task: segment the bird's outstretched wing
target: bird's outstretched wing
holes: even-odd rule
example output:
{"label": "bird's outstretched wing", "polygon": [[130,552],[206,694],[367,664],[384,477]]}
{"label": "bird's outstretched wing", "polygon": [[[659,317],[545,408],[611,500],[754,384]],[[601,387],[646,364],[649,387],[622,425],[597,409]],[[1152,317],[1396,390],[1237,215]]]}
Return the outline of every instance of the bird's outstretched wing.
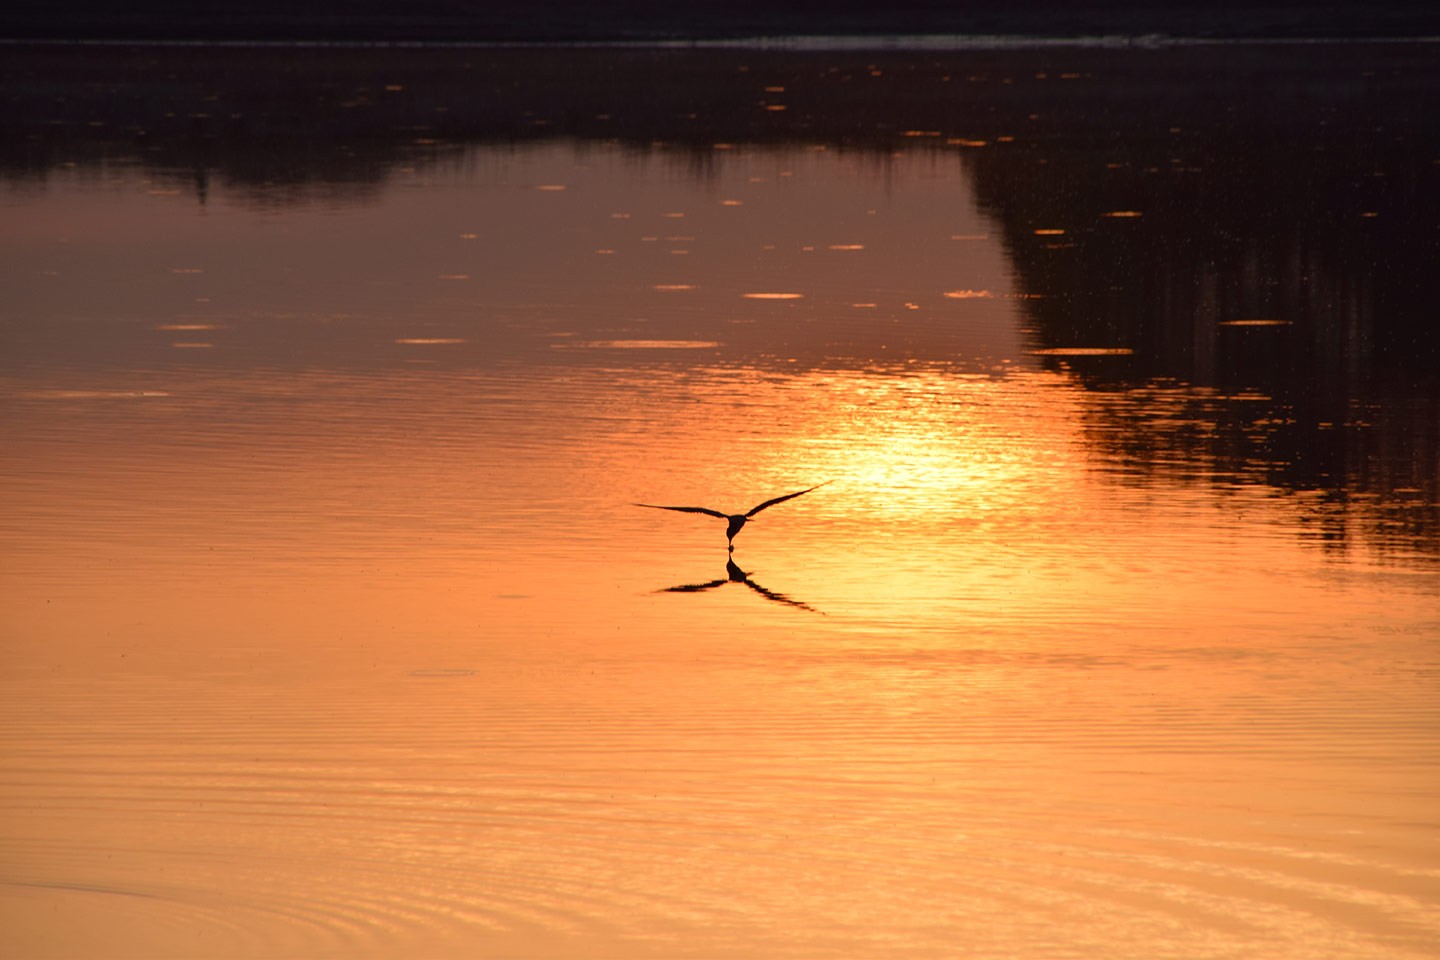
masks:
{"label": "bird's outstretched wing", "polygon": [[667,506],[636,503],[632,505],[651,508],[693,513],[699,513],[709,515],[723,519],[728,519],[728,515],[716,510],[702,507],[684,506]]}
{"label": "bird's outstretched wing", "polygon": [[759,512],[769,507],[812,491],[833,481],[825,481],[824,483],[796,492],[780,496],[764,502],[750,509],[744,516],[748,518],[752,517]]}

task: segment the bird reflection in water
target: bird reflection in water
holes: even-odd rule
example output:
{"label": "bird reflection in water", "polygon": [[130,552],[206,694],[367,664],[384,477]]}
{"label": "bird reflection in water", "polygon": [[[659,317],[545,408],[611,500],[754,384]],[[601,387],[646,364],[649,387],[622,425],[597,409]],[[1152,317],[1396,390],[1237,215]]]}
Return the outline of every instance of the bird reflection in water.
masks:
{"label": "bird reflection in water", "polygon": [[824,614],[805,603],[768,589],[751,580],[749,573],[743,570],[730,557],[726,565],[726,577],[703,583],[684,584],[661,589],[657,592],[695,593],[712,589],[731,583],[739,583],[748,587],[766,599],[776,603],[787,605],[815,613]]}

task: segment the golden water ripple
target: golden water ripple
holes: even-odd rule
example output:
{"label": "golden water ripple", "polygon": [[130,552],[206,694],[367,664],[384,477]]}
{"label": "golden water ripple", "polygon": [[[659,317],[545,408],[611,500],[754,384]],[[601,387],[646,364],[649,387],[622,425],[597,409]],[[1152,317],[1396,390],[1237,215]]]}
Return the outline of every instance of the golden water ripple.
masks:
{"label": "golden water ripple", "polygon": [[[613,944],[651,943],[661,955],[699,956],[728,937],[786,955],[839,956],[886,941],[935,956],[952,946],[947,929],[978,924],[978,949],[1057,955],[1153,956],[1157,944],[1238,956],[1260,944],[1285,957],[1362,957],[1383,943],[1397,955],[1422,955],[1440,920],[1426,893],[1440,876],[1435,866],[1317,849],[1263,790],[1240,820],[1220,810],[1131,807],[1123,816],[1085,811],[1121,782],[1143,783],[1181,725],[1118,719],[1109,727],[1033,718],[1020,728],[956,720],[953,731],[924,718],[762,699],[740,713],[727,693],[695,696],[715,666],[682,680],[673,697],[570,699],[570,707],[507,695],[480,674],[445,671],[468,706],[431,726],[420,742],[402,716],[436,694],[426,686],[348,684],[257,724],[257,700],[226,687],[154,687],[154,700],[132,698],[99,741],[86,731],[94,703],[73,703],[74,726],[12,753],[3,811],[29,824],[26,839],[12,842],[10,899],[44,889],[65,909],[105,897],[122,904],[130,925],[175,955],[227,930],[251,929],[235,954],[373,949],[384,945]],[[1319,704],[1283,731],[1235,727],[1219,736],[1332,742],[1311,720],[1325,713]],[[142,881],[97,850],[128,860],[164,853],[168,869]],[[185,744],[157,752],[155,741],[181,706],[191,719]],[[1076,793],[1041,786],[1066,770],[1088,769],[1089,787]],[[800,938],[787,946],[760,933],[783,917]],[[1249,764],[1230,754],[1207,777],[1243,776]],[[94,816],[106,822],[104,839],[68,832]],[[403,701],[405,710],[366,699],[366,687]],[[818,920],[838,921],[846,936],[827,941]],[[1193,785],[1198,797],[1217,786],[1201,778]],[[1074,668],[1056,664],[1045,675],[1061,678]],[[642,692],[622,675],[619,690]]]}
{"label": "golden water ripple", "polygon": [[[705,189],[616,145],[508,144],[374,186],[373,202],[252,213],[218,177],[209,216],[138,190],[54,189],[20,197],[11,252],[37,290],[6,370],[5,658],[0,677],[0,953],[19,956],[356,956],[685,957],[1356,958],[1435,956],[1440,930],[1435,822],[1437,568],[1432,533],[1427,406],[1397,413],[1367,400],[1313,417],[1264,378],[1145,379],[1146,358],[1082,365],[1079,358],[1130,355],[1097,327],[1036,324],[1075,292],[1020,262],[1045,245],[1035,225],[1085,252],[1147,226],[1046,212],[1005,222],[970,189],[988,148],[869,159],[850,149],[708,148]],[[1345,477],[1317,480],[1271,442],[1308,429],[1345,438]],[[753,517],[728,554],[720,518],[634,507],[653,502],[735,510],[823,482],[825,486]],[[155,325],[212,323],[225,349],[174,351]],[[1224,300],[1228,318],[1266,318],[1267,300]],[[53,277],[130,277],[143,254],[142,282],[67,284]],[[84,212],[85,244],[59,243]]]}

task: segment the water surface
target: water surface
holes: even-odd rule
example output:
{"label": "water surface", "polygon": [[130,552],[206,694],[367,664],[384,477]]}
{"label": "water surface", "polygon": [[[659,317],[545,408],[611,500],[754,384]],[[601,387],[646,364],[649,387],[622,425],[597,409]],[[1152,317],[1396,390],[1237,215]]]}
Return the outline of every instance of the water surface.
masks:
{"label": "water surface", "polygon": [[[954,61],[898,53],[666,56],[609,74],[616,91],[649,77],[667,91],[643,111],[581,83],[570,114],[553,109],[548,60],[516,76],[514,97],[460,82],[476,62],[320,64],[257,115],[255,77],[216,87],[210,62],[108,67],[107,94],[61,70],[67,114],[52,124],[39,94],[8,108],[29,152],[8,158],[0,246],[4,293],[4,756],[0,942],[15,956],[1196,957],[1425,957],[1440,953],[1440,864],[1436,843],[1440,452],[1423,197],[1434,197],[1434,143],[1394,91],[1433,88],[1353,52],[1246,97],[1228,80],[1154,72],[1153,53],[1044,52]],[[824,481],[827,486],[759,514],[727,555],[721,520],[633,507],[635,502],[737,510]],[[187,96],[212,103],[188,133],[165,128]],[[1219,137],[1287,117],[1276,142]],[[315,139],[284,126],[286,112],[317,111]],[[853,87],[902,72],[907,95]],[[89,96],[134,112],[85,116]],[[464,99],[480,116],[437,130]],[[1097,109],[1133,97],[1127,120]],[[627,135],[591,131],[607,112]]]}

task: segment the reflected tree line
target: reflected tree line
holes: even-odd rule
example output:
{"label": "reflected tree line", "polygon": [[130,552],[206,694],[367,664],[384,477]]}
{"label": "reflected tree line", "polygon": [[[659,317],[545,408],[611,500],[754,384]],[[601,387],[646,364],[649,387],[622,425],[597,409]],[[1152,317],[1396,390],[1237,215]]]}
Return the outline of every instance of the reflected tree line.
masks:
{"label": "reflected tree line", "polygon": [[1033,139],[1008,152],[976,151],[967,157],[981,203],[1003,224],[1010,255],[1027,295],[1029,331],[1046,363],[1066,369],[1099,395],[1091,434],[1141,476],[1158,471],[1189,472],[1218,484],[1260,478],[1278,490],[1301,493],[1308,534],[1327,549],[1344,550],[1362,524],[1367,543],[1440,546],[1440,325],[1433,322],[1440,240],[1436,233],[1439,141],[1418,110],[1433,108],[1435,91],[1384,91],[1377,66],[1294,75],[1250,101],[1237,94],[1174,112],[1172,121],[1130,136],[1115,109],[1093,111],[1102,121],[1056,145]]}
{"label": "reflected tree line", "polygon": [[400,167],[463,161],[467,147],[565,138],[667,152],[704,178],[715,162],[714,144],[825,145],[886,157],[898,150],[948,151],[968,170],[981,206],[1002,226],[1036,353],[1094,392],[1092,439],[1134,466],[1131,476],[1174,470],[1218,483],[1258,477],[1302,499],[1317,542],[1343,550],[1360,522],[1370,541],[1440,544],[1440,323],[1436,323],[1440,154],[1440,69],[1430,46],[1357,45],[1324,48],[1265,46],[934,52],[790,52],[746,50],[13,48],[0,66],[0,173],[13,191],[39,190],[61,170],[90,176],[112,164],[137,164],[206,200],[214,182],[262,207],[312,201],[367,203]]}

